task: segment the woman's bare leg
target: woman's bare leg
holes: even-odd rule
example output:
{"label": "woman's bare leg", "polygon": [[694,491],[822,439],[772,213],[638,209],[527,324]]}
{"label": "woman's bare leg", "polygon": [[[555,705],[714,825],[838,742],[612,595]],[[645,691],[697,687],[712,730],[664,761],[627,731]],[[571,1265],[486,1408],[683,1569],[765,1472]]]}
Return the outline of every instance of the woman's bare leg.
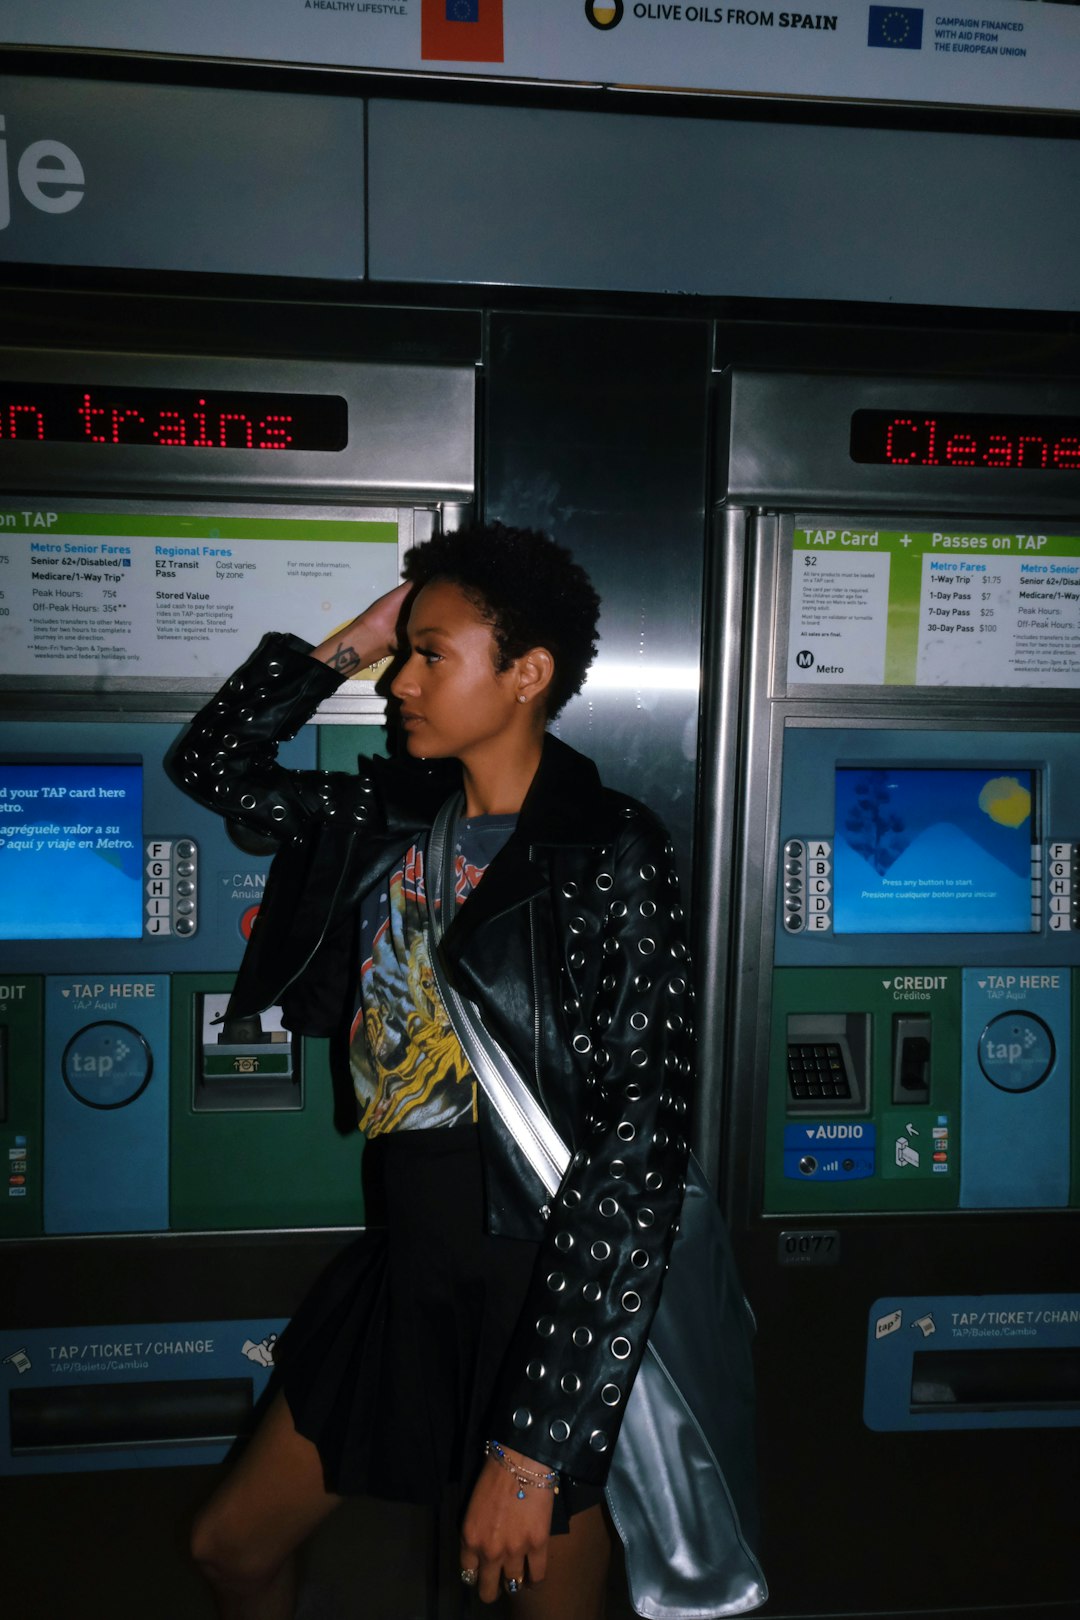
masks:
{"label": "woman's bare leg", "polygon": [[603,1620],[609,1567],[612,1547],[611,1536],[603,1507],[599,1504],[571,1517],[568,1534],[551,1537],[548,1546],[547,1573],[542,1585],[503,1599],[504,1613],[519,1620]]}
{"label": "woman's bare leg", "polygon": [[313,1444],[296,1432],[285,1397],[279,1394],[223,1483],[197,1517],[192,1536],[192,1556],[214,1590],[221,1620],[293,1620],[296,1598],[295,1550],[343,1499],[325,1488],[321,1461]]}

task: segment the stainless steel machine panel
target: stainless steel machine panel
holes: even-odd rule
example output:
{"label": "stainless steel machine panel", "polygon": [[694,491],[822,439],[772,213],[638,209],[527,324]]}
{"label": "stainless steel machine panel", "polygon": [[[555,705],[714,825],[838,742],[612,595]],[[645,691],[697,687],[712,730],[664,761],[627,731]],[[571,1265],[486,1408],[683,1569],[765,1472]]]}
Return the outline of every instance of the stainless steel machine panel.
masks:
{"label": "stainless steel machine panel", "polygon": [[[226,357],[147,356],[132,353],[52,352],[10,348],[0,353],[0,489],[68,488],[85,493],[147,493],[198,498],[226,491],[236,497],[359,498],[369,501],[391,497],[412,503],[470,498],[474,481],[475,374],[472,367],[348,364]],[[337,396],[347,407],[347,441],[341,450],[297,450],[290,448],[239,448],[227,430],[197,433],[200,398],[216,391],[235,395],[249,391],[263,400],[276,394]],[[26,410],[34,405],[34,385],[97,389],[116,398],[120,414],[114,434],[110,412],[108,443],[91,438],[91,418],[85,418],[85,442],[32,442],[25,437],[38,423]],[[168,389],[169,421],[185,415],[193,425],[190,442],[178,445],[165,435],[154,444],[122,442],[126,433],[123,390]],[[15,395],[5,384],[18,385],[17,411],[11,416]]]}
{"label": "stainless steel machine panel", "polygon": [[[757,505],[873,508],[885,513],[920,505],[941,512],[1022,508],[1030,515],[1062,512],[1077,501],[1080,484],[1080,394],[1075,383],[989,381],[979,378],[770,372],[732,369],[723,378],[722,416],[716,456],[716,482],[728,501]],[[879,412],[916,424],[895,453],[912,459],[889,464],[855,461],[851,456],[852,419],[861,412]],[[1023,418],[1057,419],[1059,426],[1047,434],[1046,466],[1037,446],[1018,447]],[[931,445],[928,420],[956,418],[958,438],[949,457],[947,436],[939,435]],[[997,416],[1001,421],[984,429],[994,440],[964,430],[963,423]]]}

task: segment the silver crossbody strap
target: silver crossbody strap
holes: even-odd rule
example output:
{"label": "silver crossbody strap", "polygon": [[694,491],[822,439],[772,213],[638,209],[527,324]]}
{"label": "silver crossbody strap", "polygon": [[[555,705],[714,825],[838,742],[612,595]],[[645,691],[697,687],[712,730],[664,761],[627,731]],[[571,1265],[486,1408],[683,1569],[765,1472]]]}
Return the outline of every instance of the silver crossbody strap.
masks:
{"label": "silver crossbody strap", "polygon": [[484,1026],[472,1004],[455,990],[442,964],[439,949],[447,919],[452,918],[456,904],[454,864],[451,833],[464,801],[459,793],[441,807],[428,840],[426,885],[432,942],[431,965],[444,1006],[476,1078],[550,1197],[559,1188],[571,1154],[507,1053]]}

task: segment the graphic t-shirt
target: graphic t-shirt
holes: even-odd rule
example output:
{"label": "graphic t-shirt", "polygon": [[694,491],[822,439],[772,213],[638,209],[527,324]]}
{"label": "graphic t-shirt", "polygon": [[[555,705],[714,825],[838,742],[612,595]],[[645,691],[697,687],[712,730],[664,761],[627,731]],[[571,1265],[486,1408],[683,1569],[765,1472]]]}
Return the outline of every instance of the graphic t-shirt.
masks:
{"label": "graphic t-shirt", "polygon": [[[359,999],[350,1037],[350,1065],[358,1104],[360,1129],[370,1137],[397,1129],[428,1129],[460,1125],[476,1118],[476,1082],[440,997],[430,962],[423,846],[412,845],[378,886],[361,901]],[[517,819],[515,815],[487,815],[457,821],[455,832],[456,901],[460,906],[478,885],[487,868],[512,833]]]}

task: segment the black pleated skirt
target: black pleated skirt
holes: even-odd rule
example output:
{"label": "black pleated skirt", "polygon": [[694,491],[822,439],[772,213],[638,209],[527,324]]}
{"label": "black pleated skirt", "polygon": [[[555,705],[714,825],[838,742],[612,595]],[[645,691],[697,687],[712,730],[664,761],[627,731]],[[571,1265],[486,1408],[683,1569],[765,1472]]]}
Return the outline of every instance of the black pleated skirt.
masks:
{"label": "black pleated skirt", "polygon": [[[507,1345],[522,1306],[539,1245],[485,1233],[483,1184],[477,1130],[472,1127],[390,1133],[369,1141],[364,1152],[369,1207],[385,1209],[385,1225],[368,1229],[332,1262],[305,1298],[274,1350],[277,1373],[298,1432],[316,1444],[328,1487],[337,1493],[435,1505],[451,1483],[470,1490],[483,1464],[483,1444],[489,1434],[489,1407]],[[603,1491],[564,1479],[553,1510],[552,1533],[566,1530],[568,1515],[599,1502]]]}

